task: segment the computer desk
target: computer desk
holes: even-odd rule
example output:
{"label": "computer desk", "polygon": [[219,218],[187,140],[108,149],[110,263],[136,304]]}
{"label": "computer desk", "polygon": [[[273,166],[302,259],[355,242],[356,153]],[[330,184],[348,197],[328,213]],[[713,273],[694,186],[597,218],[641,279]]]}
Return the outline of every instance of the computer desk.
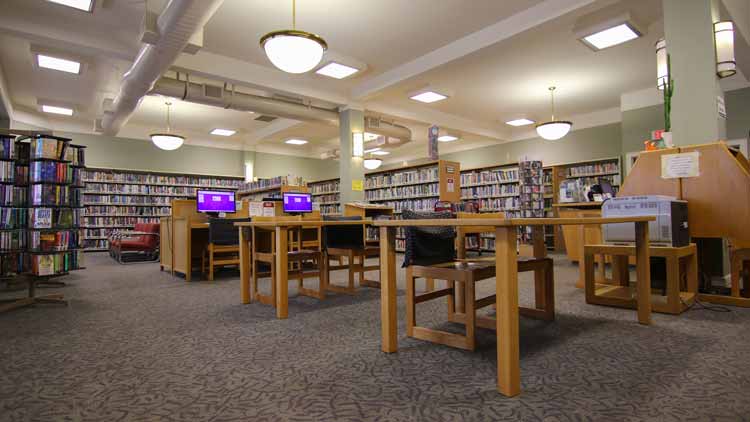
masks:
{"label": "computer desk", "polygon": [[163,217],[161,221],[162,227],[161,246],[161,270],[169,270],[172,274],[179,273],[184,275],[185,281],[190,282],[192,277],[192,263],[195,258],[199,258],[208,244],[208,223],[191,221],[191,217]]}

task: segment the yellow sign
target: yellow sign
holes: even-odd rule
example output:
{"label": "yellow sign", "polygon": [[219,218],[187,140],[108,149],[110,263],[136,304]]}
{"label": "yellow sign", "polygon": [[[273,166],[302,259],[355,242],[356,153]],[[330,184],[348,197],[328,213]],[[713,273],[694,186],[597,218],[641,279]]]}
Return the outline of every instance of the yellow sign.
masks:
{"label": "yellow sign", "polygon": [[363,180],[359,179],[354,179],[356,180],[352,180],[352,190],[355,191],[363,191]]}

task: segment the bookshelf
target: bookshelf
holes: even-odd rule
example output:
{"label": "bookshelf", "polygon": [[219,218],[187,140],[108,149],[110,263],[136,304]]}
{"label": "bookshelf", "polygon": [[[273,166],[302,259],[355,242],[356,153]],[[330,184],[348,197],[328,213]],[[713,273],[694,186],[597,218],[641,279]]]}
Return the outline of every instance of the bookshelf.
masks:
{"label": "bookshelf", "polygon": [[340,201],[340,181],[339,177],[334,179],[330,179],[311,182],[307,182],[307,187],[313,198],[313,201],[319,204],[321,215],[342,214],[342,209]]}
{"label": "bookshelf", "polygon": [[82,226],[84,230],[84,247],[86,251],[102,251],[108,249],[108,237],[114,231],[132,229],[136,223],[160,223],[160,217],[171,215],[171,200],[194,197],[197,189],[214,189],[237,190],[243,182],[243,177],[199,175],[195,174],[182,174],[102,168],[88,168],[82,180],[85,185],[83,192],[83,203]]}
{"label": "bookshelf", "polygon": [[302,178],[298,177],[284,176],[278,176],[271,178],[261,179],[251,182],[241,183],[237,193],[238,199],[246,199],[250,201],[260,201],[266,198],[281,198],[283,192],[307,192],[307,188]]}

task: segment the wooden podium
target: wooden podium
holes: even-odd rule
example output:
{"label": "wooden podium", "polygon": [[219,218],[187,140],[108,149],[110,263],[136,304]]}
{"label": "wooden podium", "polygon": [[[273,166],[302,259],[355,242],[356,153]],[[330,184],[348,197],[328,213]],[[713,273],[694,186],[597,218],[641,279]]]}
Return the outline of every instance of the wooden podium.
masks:
{"label": "wooden podium", "polygon": [[[667,195],[688,201],[688,224],[691,238],[725,238],[730,240],[734,251],[750,247],[750,166],[750,162],[740,153],[729,149],[724,142],[705,144],[641,153],[617,196],[652,195]],[[687,177],[671,179],[662,178],[662,155],[697,152],[699,159],[699,175],[695,177]],[[699,300],[735,306],[750,307],[750,298],[740,296],[739,273],[732,280],[732,292],[731,296],[707,294],[699,294]]]}

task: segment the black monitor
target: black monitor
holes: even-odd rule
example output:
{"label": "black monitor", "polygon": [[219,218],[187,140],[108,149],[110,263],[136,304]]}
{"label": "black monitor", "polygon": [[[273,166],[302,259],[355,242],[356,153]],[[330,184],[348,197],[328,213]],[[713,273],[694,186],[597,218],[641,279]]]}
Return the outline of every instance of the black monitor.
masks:
{"label": "black monitor", "polygon": [[197,190],[197,211],[203,213],[232,213],[236,212],[235,191],[209,190]]}
{"label": "black monitor", "polygon": [[288,192],[284,192],[282,196],[283,212],[292,214],[303,213],[312,213],[312,196],[308,193]]}
{"label": "black monitor", "polygon": [[601,180],[599,184],[603,195],[609,194],[611,198],[612,197],[615,197],[615,193],[613,188],[609,181],[605,180]]}

